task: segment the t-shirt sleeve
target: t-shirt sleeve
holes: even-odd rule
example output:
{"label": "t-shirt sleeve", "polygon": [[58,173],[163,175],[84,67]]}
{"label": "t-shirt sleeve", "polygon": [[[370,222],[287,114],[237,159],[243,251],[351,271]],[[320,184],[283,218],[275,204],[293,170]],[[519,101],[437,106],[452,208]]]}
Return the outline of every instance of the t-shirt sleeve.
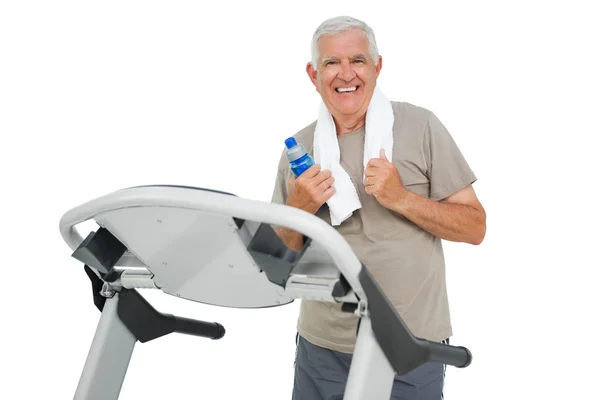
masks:
{"label": "t-shirt sleeve", "polygon": [[287,200],[288,193],[287,192],[287,183],[285,174],[285,170],[279,168],[276,176],[271,202],[279,204],[285,204]]}
{"label": "t-shirt sleeve", "polygon": [[428,167],[428,172],[430,183],[430,198],[437,201],[441,200],[453,194],[467,186],[475,182],[477,178],[449,132],[435,114],[430,113],[424,136],[424,150]]}

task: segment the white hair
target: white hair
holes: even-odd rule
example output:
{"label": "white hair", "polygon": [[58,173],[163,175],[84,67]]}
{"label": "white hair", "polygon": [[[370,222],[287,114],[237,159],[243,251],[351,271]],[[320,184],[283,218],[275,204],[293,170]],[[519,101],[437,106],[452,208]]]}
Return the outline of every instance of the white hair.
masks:
{"label": "white hair", "polygon": [[355,18],[347,16],[337,16],[329,19],[320,24],[314,32],[311,44],[311,63],[316,70],[319,60],[318,42],[322,36],[339,34],[352,29],[360,29],[367,37],[369,44],[369,53],[375,65],[378,65],[379,54],[374,32],[371,27],[364,22]]}

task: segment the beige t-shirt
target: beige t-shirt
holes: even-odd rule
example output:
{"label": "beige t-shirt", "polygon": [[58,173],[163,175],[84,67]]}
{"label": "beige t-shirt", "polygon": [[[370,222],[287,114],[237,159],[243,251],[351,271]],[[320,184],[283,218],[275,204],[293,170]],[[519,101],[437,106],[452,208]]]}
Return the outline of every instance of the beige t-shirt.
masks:
{"label": "beige t-shirt", "polygon": [[[362,207],[340,225],[335,227],[348,242],[365,267],[372,273],[413,334],[418,337],[434,341],[441,341],[451,336],[452,332],[445,276],[445,264],[441,241],[402,216],[381,206],[373,196],[367,194],[362,183],[363,173],[363,155],[365,130],[364,126],[358,130],[338,137],[342,165],[349,174],[356,187]],[[476,178],[450,134],[435,115],[426,109],[405,102],[392,102],[395,119],[393,128],[394,140],[392,162],[398,169],[405,187],[412,192],[436,201],[443,199],[474,182]],[[347,353],[353,352],[356,337],[357,318],[353,313],[341,312],[341,304],[302,300],[297,329],[304,338],[315,345]],[[284,205],[288,197],[287,182],[292,175],[284,149],[280,160],[272,201]],[[294,135],[297,142],[303,144],[312,156],[315,121]],[[328,208],[326,203],[315,215],[331,224]]]}

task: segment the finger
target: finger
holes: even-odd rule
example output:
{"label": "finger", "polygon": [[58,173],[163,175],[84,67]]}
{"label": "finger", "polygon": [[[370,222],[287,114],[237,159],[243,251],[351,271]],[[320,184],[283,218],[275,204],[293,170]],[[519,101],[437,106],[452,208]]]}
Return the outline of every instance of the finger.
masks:
{"label": "finger", "polygon": [[326,184],[326,183],[329,179],[332,183],[334,179],[334,178],[331,173],[332,172],[324,172],[322,171],[316,176],[310,179],[309,184],[309,186],[314,187],[315,187],[321,192],[327,187],[332,185],[330,184]]}
{"label": "finger", "polygon": [[321,171],[321,167],[320,164],[314,164],[309,168],[302,173],[299,178],[305,179],[309,179],[313,178],[318,175]]}
{"label": "finger", "polygon": [[371,167],[367,167],[365,170],[365,176],[376,176],[378,171],[377,168]]}
{"label": "finger", "polygon": [[335,180],[334,177],[330,176],[319,184],[317,187],[319,190],[319,192],[323,193],[332,186]]}
{"label": "finger", "polygon": [[326,169],[325,170],[321,170],[316,176],[311,179],[313,179],[319,183],[320,183],[325,180],[332,176],[332,172],[330,170]]}
{"label": "finger", "polygon": [[328,201],[335,193],[336,192],[335,187],[331,186],[324,191],[322,197],[322,202],[324,203]]}
{"label": "finger", "polygon": [[383,161],[388,161],[386,155],[385,156],[385,151],[382,147],[382,149],[380,149],[380,159],[385,160]]}
{"label": "finger", "polygon": [[366,186],[373,186],[376,182],[377,178],[374,176],[366,176],[363,180],[363,184]]}
{"label": "finger", "polygon": [[368,161],[367,166],[368,167],[378,167],[383,165],[383,160],[380,158],[372,158]]}

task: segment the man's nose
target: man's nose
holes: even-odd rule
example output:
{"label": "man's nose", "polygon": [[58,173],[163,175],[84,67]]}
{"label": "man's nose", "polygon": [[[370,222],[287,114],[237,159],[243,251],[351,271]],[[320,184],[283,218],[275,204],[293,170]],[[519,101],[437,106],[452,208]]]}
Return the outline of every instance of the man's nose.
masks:
{"label": "man's nose", "polygon": [[356,74],[352,67],[351,63],[347,62],[342,62],[341,65],[341,70],[339,74],[338,74],[340,78],[348,82],[352,80],[356,75]]}

